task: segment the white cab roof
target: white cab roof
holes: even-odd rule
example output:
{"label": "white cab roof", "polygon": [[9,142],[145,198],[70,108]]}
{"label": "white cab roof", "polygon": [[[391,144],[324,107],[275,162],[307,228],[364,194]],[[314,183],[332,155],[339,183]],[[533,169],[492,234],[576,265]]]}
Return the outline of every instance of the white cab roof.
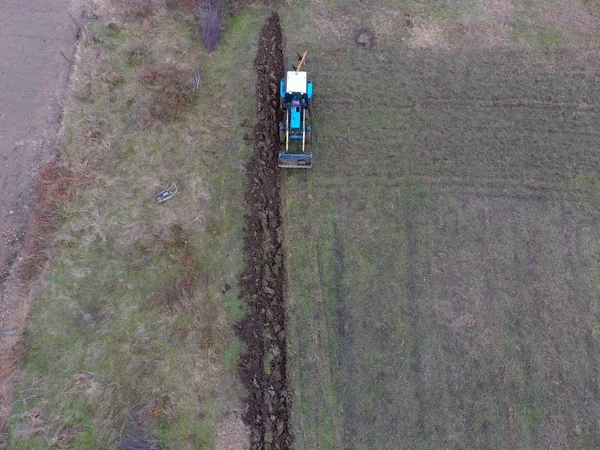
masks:
{"label": "white cab roof", "polygon": [[286,79],[286,93],[307,93],[307,73],[305,72],[288,71]]}

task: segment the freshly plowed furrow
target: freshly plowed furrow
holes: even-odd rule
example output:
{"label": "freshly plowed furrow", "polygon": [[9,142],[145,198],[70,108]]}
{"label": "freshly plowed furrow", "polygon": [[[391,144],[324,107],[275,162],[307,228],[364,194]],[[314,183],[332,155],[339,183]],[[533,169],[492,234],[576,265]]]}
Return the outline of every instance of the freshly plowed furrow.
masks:
{"label": "freshly plowed furrow", "polygon": [[257,73],[257,105],[258,123],[255,129],[254,153],[247,166],[247,186],[245,196],[249,212],[245,219],[245,241],[246,265],[241,282],[241,298],[248,306],[248,313],[239,326],[239,335],[245,344],[246,348],[241,358],[240,369],[243,382],[248,392],[247,407],[244,419],[251,429],[251,449],[290,449],[292,444],[288,423],[290,412],[290,398],[288,391],[286,372],[286,345],[284,299],[285,289],[285,272],[282,242],[281,193],[282,176],[277,167],[277,154],[279,145],[278,126],[280,115],[278,101],[279,80],[284,76],[284,64],[282,34],[278,15],[274,12],[268,19],[261,32],[255,66]]}

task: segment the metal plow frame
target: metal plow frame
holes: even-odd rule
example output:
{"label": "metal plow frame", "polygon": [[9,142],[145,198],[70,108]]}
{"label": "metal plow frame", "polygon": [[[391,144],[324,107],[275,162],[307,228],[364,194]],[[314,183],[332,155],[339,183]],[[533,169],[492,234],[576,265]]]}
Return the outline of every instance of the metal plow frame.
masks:
{"label": "metal plow frame", "polygon": [[312,168],[312,154],[302,154],[278,153],[278,167],[283,168],[294,168],[307,169]]}

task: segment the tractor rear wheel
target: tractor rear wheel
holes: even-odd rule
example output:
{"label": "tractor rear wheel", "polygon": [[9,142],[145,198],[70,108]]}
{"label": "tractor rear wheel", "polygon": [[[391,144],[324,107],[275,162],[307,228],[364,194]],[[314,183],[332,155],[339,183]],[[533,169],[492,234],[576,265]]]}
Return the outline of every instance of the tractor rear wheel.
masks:
{"label": "tractor rear wheel", "polygon": [[309,145],[312,144],[312,131],[310,130],[305,132],[305,143]]}

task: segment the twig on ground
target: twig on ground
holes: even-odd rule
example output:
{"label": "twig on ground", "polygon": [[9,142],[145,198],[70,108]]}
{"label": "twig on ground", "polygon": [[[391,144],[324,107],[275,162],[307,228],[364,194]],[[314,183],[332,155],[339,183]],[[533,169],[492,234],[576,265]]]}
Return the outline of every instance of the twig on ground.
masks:
{"label": "twig on ground", "polygon": [[59,50],[59,51],[66,61],[70,64],[72,64],[72,61],[66,56],[62,50]]}
{"label": "twig on ground", "polygon": [[200,75],[200,68],[193,70],[193,80],[194,78],[193,86],[193,90],[195,91],[199,89],[200,85],[200,80],[201,82]]}

